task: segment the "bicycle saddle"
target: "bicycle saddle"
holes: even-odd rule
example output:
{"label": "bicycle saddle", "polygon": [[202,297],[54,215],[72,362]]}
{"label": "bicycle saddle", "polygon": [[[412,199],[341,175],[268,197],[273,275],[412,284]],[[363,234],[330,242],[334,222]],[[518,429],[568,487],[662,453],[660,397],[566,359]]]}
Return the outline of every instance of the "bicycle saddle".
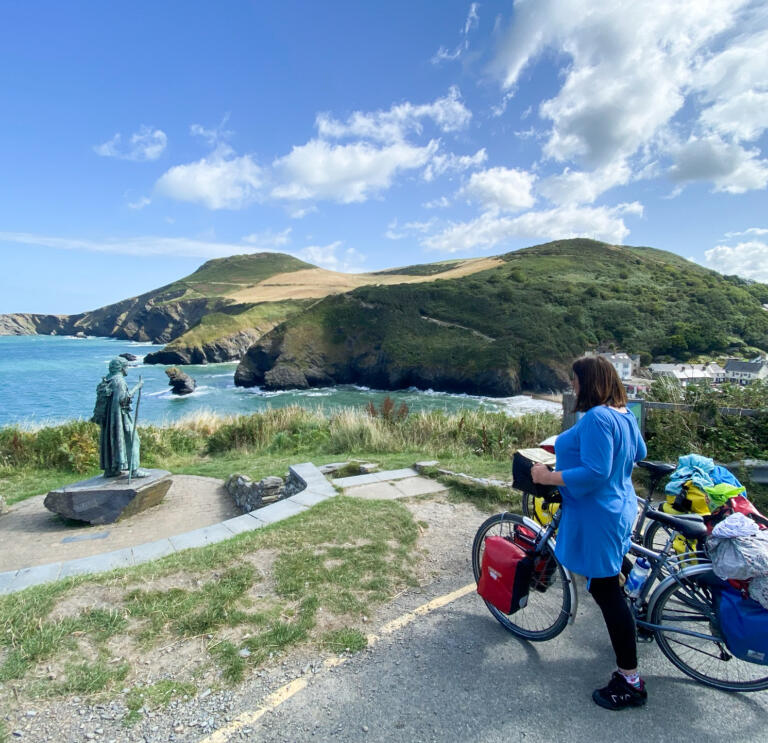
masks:
{"label": "bicycle saddle", "polygon": [[647,518],[660,522],[670,527],[684,536],[689,539],[705,539],[708,535],[708,531],[702,520],[701,516],[696,515],[684,516],[673,516],[651,508],[647,513]]}
{"label": "bicycle saddle", "polygon": [[658,479],[671,473],[676,469],[676,466],[663,462],[645,460],[637,462],[637,466],[647,470],[654,478]]}

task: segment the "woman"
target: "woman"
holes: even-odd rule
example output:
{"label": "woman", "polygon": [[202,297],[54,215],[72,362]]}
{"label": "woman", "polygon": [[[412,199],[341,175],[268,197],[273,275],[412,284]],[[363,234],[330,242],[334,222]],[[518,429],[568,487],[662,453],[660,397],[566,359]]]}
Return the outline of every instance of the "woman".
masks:
{"label": "woman", "polygon": [[627,395],[613,366],[602,356],[580,358],[573,365],[576,410],[585,413],[575,425],[558,436],[555,446],[558,470],[552,471],[542,464],[533,465],[532,476],[535,483],[559,486],[563,501],[563,513],[557,539],[556,554],[559,560],[572,571],[588,578],[588,589],[601,609],[616,657],[618,667],[607,686],[594,691],[593,700],[602,707],[617,710],[644,704],[647,698],[645,683],[638,675],[634,618],[622,588],[622,564],[629,549],[631,530],[636,515],[637,501],[631,478],[634,463],[645,457],[647,450],[633,414],[626,409]]}

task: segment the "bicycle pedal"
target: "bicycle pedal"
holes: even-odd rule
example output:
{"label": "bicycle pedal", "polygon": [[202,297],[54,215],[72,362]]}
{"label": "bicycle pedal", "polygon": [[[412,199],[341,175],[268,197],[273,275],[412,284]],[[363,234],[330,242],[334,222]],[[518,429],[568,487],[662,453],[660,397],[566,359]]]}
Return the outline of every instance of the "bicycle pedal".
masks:
{"label": "bicycle pedal", "polygon": [[646,644],[650,643],[654,641],[655,637],[654,633],[643,629],[638,628],[636,634],[636,638],[637,642],[642,644]]}

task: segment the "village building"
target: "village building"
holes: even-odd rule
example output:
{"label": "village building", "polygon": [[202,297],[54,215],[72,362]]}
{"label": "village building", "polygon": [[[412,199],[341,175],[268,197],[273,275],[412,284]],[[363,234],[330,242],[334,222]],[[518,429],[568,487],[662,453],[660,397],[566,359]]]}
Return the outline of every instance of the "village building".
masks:
{"label": "village building", "polygon": [[651,364],[649,368],[654,379],[664,377],[675,379],[681,386],[687,386],[691,384],[718,384],[726,381],[726,371],[718,364],[714,362],[704,364],[677,364],[661,363]]}
{"label": "village building", "polygon": [[725,370],[725,376],[727,381],[734,384],[747,385],[756,380],[761,380],[768,379],[768,361],[759,358],[752,361],[747,361],[729,360],[726,365]]}

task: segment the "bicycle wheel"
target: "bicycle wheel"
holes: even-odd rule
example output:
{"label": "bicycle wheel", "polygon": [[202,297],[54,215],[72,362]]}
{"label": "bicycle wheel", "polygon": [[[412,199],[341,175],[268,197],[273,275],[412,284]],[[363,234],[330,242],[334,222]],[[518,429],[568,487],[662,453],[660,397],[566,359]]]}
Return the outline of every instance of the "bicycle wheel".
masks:
{"label": "bicycle wheel", "polygon": [[667,544],[670,535],[674,534],[674,531],[660,522],[656,521],[650,521],[647,526],[643,534],[643,546],[655,552],[661,552]]}
{"label": "bicycle wheel", "polygon": [[[712,591],[707,579],[713,575],[709,566],[700,566],[683,570],[676,581],[667,586],[653,603],[649,622],[662,627],[655,630],[656,640],[661,650],[672,663],[685,674],[706,685],[726,691],[760,691],[768,688],[768,666],[760,665],[738,659],[729,652],[717,628]],[[699,633],[701,638],[673,632],[673,628],[681,628]]]}
{"label": "bicycle wheel", "polygon": [[544,504],[544,499],[529,492],[523,492],[521,508],[523,514],[537,523],[545,527],[548,526],[560,505],[559,503]]}
{"label": "bicycle wheel", "polygon": [[[551,544],[547,544],[544,553],[549,568],[555,569],[545,571],[548,577],[545,585],[533,576],[527,605],[511,615],[506,615],[487,601],[486,606],[501,625],[514,634],[529,640],[542,641],[551,639],[561,633],[567,624],[571,608],[570,578],[555,556]],[[472,563],[475,580],[479,580],[481,571],[485,540],[490,536],[512,537],[516,525],[524,525],[523,518],[516,514],[505,514],[494,515],[481,525],[474,539],[472,551]]]}

